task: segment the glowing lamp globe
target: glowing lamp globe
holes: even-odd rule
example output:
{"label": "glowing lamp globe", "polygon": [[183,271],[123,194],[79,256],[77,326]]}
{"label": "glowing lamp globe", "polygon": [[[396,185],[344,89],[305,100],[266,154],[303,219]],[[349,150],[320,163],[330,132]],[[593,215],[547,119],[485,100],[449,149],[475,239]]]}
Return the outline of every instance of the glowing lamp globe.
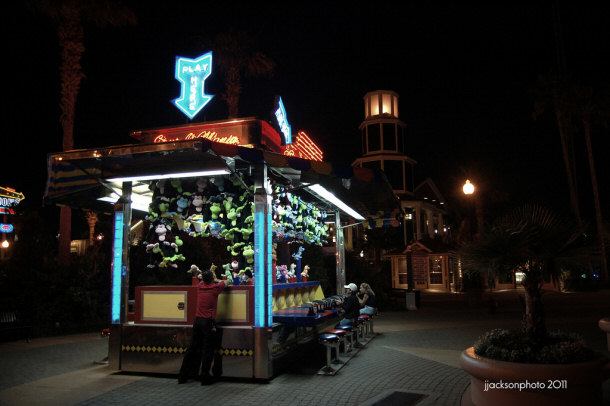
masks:
{"label": "glowing lamp globe", "polygon": [[469,195],[474,193],[474,185],[468,180],[467,179],[465,183],[463,186],[463,193]]}

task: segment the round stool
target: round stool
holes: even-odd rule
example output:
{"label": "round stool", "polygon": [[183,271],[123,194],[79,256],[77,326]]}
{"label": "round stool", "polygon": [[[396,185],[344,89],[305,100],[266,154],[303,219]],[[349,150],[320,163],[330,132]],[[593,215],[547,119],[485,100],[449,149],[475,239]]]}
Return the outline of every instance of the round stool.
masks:
{"label": "round stool", "polygon": [[[335,328],[341,330],[345,331],[346,335],[346,336],[349,340],[349,346],[346,345],[345,350],[346,353],[351,351],[354,345],[354,340],[353,338],[354,334],[354,330],[353,326],[349,325],[336,325]],[[347,345],[347,341],[346,339],[346,343]]]}
{"label": "round stool", "polygon": [[367,323],[367,335],[372,334],[374,334],[373,323],[373,318],[375,318],[371,315],[361,315],[362,318],[366,319]]}
{"label": "round stool", "polygon": [[[334,334],[338,336],[340,339],[340,343],[344,344],[343,345],[343,353],[346,354],[347,350],[347,334],[346,330],[336,328],[329,330],[325,332],[329,334]],[[333,363],[343,363],[338,357],[338,353],[337,355]]]}
{"label": "round stool", "polygon": [[363,326],[364,334],[363,332],[362,336],[368,336],[370,332],[370,317],[367,315],[360,315],[358,319],[359,323]]}
{"label": "round stool", "polygon": [[326,347],[326,364],[323,370],[328,373],[336,371],[331,365],[331,352],[334,347],[335,353],[338,359],[338,357],[340,338],[335,334],[324,333],[319,336],[319,342]]}

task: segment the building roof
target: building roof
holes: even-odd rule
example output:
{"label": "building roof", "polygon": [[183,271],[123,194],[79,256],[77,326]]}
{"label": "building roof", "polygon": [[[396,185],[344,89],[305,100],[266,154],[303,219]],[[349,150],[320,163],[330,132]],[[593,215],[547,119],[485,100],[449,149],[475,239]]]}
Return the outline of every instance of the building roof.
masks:
{"label": "building roof", "polygon": [[[268,176],[292,187],[295,193],[306,193],[305,186],[317,183],[323,186],[361,214],[399,208],[400,204],[383,172],[328,162],[311,161],[267,151],[261,148],[223,144],[203,139],[181,141],[152,144],[138,144],[62,152],[48,155],[49,175],[44,199],[45,203],[71,206],[109,212],[111,208],[107,203],[98,201],[99,197],[112,189],[106,180],[119,175],[150,175],[162,173],[188,172],[197,170],[227,168],[233,173],[251,174],[255,163],[264,162],[269,169]],[[310,195],[307,200],[329,206],[327,202]]]}

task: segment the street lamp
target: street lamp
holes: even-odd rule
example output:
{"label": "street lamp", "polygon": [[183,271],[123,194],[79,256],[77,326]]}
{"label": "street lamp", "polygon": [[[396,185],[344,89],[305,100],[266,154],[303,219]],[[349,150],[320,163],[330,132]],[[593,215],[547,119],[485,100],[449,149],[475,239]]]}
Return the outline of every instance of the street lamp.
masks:
{"label": "street lamp", "polygon": [[467,195],[470,195],[474,193],[475,188],[473,184],[467,179],[463,186],[463,193]]}
{"label": "street lamp", "polygon": [[470,197],[468,199],[472,199],[475,207],[475,214],[477,223],[477,227],[475,235],[474,235],[477,239],[483,229],[484,222],[483,215],[482,204],[481,199],[480,192],[475,195],[475,186],[467,179],[464,184],[462,188],[464,194]]}

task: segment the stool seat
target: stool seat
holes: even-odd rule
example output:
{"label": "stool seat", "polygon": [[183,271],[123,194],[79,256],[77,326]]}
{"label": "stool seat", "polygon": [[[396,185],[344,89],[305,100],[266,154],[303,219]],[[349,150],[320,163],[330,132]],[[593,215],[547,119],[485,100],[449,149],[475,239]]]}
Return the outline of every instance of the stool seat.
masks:
{"label": "stool seat", "polygon": [[361,315],[358,317],[365,320],[368,320],[372,317],[368,315]]}
{"label": "stool seat", "polygon": [[339,341],[339,336],[335,334],[324,333],[319,335],[319,339],[322,341],[333,342]]}
{"label": "stool seat", "polygon": [[336,327],[335,325],[335,329],[339,329],[348,331],[352,331],[353,330],[353,326],[349,325],[337,325]]}
{"label": "stool seat", "polygon": [[342,335],[343,337],[346,333],[346,330],[340,329],[332,329],[325,332],[328,334],[334,334],[341,337]]}

